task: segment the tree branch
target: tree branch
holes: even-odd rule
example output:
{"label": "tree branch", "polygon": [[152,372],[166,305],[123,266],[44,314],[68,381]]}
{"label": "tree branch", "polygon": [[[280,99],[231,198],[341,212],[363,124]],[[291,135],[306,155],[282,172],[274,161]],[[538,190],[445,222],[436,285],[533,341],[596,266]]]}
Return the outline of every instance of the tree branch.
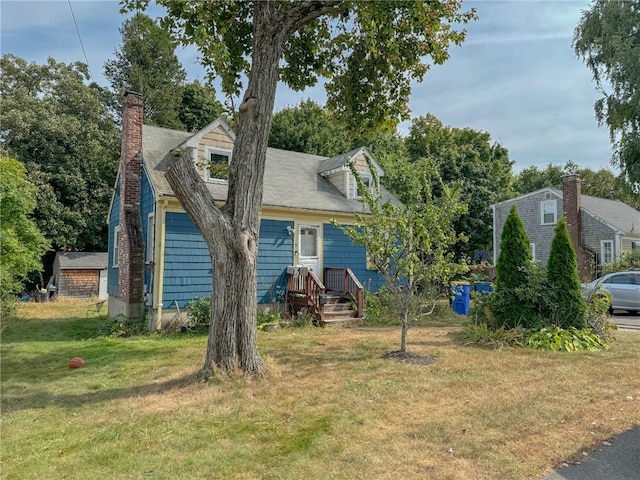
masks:
{"label": "tree branch", "polygon": [[229,228],[228,223],[221,209],[216,205],[214,200],[201,177],[197,173],[190,155],[184,153],[165,174],[166,178],[175,194],[206,240],[212,232],[207,233],[203,227],[209,225],[214,226],[219,233],[225,230],[225,224]]}
{"label": "tree branch", "polygon": [[284,22],[282,31],[288,36],[295,32],[303,26],[324,15],[335,14],[339,13],[344,10],[338,7],[344,2],[341,0],[308,0],[301,2],[295,3],[293,7],[286,11],[284,18]]}

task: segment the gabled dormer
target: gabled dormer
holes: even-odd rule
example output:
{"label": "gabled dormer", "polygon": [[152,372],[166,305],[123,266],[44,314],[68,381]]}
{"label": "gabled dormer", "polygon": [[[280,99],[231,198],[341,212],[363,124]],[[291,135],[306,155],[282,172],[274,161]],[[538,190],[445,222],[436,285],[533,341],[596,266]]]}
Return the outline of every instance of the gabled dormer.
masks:
{"label": "gabled dormer", "polygon": [[347,199],[357,199],[360,197],[356,180],[349,165],[353,165],[358,172],[365,186],[371,188],[373,181],[373,177],[369,165],[374,168],[378,178],[383,176],[384,172],[367,150],[366,148],[362,147],[323,161],[322,161],[318,169],[319,174],[330,181]]}
{"label": "gabled dormer", "polygon": [[188,139],[180,148],[188,151],[196,166],[196,168],[200,175],[206,182],[215,183],[227,183],[229,165],[232,160],[232,155],[235,138],[235,134],[228,125],[222,118],[218,118]]}

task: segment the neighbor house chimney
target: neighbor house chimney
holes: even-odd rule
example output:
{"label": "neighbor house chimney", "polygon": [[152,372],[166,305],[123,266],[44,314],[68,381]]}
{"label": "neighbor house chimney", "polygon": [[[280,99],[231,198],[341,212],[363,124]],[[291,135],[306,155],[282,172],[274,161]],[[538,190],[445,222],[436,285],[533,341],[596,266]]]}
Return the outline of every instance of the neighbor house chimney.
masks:
{"label": "neighbor house chimney", "polygon": [[563,213],[567,226],[569,235],[576,254],[579,275],[583,279],[589,278],[590,274],[590,266],[591,257],[582,245],[581,199],[581,179],[576,175],[567,175],[563,177]]}
{"label": "neighbor house chimney", "polygon": [[142,233],[140,208],[141,196],[142,131],[143,125],[143,100],[140,94],[132,92],[126,92],[124,100],[122,116],[122,136],[120,170],[120,203],[119,220],[120,228],[119,255],[118,259],[119,271],[118,297],[123,303],[125,317],[133,319],[144,319],[144,301],[143,297],[144,281],[144,245]]}

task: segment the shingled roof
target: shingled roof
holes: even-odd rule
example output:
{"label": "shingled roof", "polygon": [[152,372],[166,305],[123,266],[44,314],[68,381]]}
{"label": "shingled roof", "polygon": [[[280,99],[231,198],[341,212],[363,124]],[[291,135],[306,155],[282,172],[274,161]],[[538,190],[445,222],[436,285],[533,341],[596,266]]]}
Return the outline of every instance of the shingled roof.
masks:
{"label": "shingled roof", "polygon": [[[359,201],[346,198],[336,187],[318,173],[323,163],[330,159],[326,157],[272,148],[268,148],[267,152],[264,179],[263,206],[267,206],[341,213],[362,212],[362,206]],[[171,151],[185,144],[194,134],[152,126],[143,125],[143,156],[144,166],[157,196],[175,196],[164,174],[176,160]],[[207,182],[207,186],[214,199],[224,201],[227,197],[227,185],[219,182]],[[381,192],[384,198],[397,202],[397,200],[381,186]]]}
{"label": "shingled roof", "polygon": [[[581,209],[625,234],[630,233],[640,233],[640,212],[628,205],[618,200],[614,200],[586,195],[581,195]],[[550,189],[561,198],[563,197],[562,191],[557,189]]]}
{"label": "shingled roof", "polygon": [[108,254],[105,252],[59,252],[56,254],[57,260],[62,270],[80,270],[84,269],[91,270],[102,270],[108,268]]}

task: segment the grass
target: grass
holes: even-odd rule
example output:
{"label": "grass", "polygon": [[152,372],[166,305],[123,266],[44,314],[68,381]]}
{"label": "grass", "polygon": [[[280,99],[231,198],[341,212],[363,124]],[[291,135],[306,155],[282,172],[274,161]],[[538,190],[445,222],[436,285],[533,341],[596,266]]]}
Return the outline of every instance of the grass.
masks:
{"label": "grass", "polygon": [[[488,350],[465,346],[456,327],[422,327],[409,330],[409,350],[437,357],[434,363],[424,366],[403,364],[379,358],[399,346],[398,328],[334,329],[303,328],[258,332],[259,348],[273,371],[267,379],[222,379],[206,385],[195,384],[193,375],[203,364],[207,336],[186,334],[109,338],[104,336],[105,317],[85,318],[87,304],[23,304],[19,318],[6,325],[2,333],[2,386],[1,475],[3,479],[67,478],[202,479],[219,478],[262,479],[334,478],[339,479],[431,478],[436,479],[536,479],[567,459],[576,458],[602,441],[639,424],[640,414],[640,334],[619,332],[608,351],[593,353],[559,353],[518,349]],[[68,370],[68,359],[83,356],[87,363],[84,369]]]}

